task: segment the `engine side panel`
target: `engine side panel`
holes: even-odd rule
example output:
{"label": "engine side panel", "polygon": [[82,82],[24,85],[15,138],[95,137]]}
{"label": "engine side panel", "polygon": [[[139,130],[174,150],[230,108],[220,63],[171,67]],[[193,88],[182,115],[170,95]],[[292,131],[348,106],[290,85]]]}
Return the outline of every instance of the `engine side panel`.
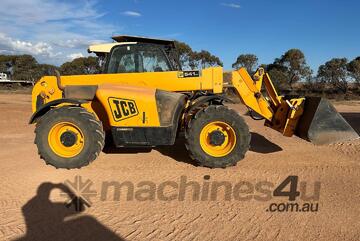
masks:
{"label": "engine side panel", "polygon": [[[183,112],[186,102],[185,95],[176,93],[158,90],[151,88],[138,87],[122,85],[114,85],[109,84],[105,85],[100,85],[97,91],[96,96],[104,107],[108,118],[114,143],[117,147],[172,145],[175,141],[179,121]],[[103,120],[107,118],[99,117]]]}
{"label": "engine side panel", "polygon": [[[110,126],[115,127],[160,127],[160,122],[158,114],[155,95],[156,91],[155,89],[151,88],[138,87],[125,85],[107,84],[99,85],[96,95],[97,98],[105,108],[108,118]],[[104,118],[100,116],[99,119],[103,120]]]}

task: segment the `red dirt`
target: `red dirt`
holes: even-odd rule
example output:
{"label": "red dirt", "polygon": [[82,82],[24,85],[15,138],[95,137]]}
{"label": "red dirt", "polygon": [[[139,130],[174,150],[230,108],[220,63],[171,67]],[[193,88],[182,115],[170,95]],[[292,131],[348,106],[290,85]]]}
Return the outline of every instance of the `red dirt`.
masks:
{"label": "red dirt", "polygon": [[[296,137],[287,138],[270,129],[263,127],[262,123],[251,120],[248,116],[244,116],[252,132],[252,148],[237,166],[224,169],[211,169],[193,166],[182,145],[135,153],[101,154],[92,164],[79,170],[59,170],[47,165],[38,157],[34,139],[33,126],[27,124],[31,111],[30,95],[18,94],[9,95],[0,94],[0,128],[1,132],[0,165],[0,240],[13,240],[23,237],[24,240],[227,240],[359,240],[360,234],[360,165],[360,140],[325,146],[315,146]],[[202,185],[204,175],[210,175],[210,181],[227,181],[234,185],[241,181],[248,181],[254,185],[262,180],[274,183],[274,187],[280,184],[287,176],[294,175],[307,182],[311,193],[314,181],[321,181],[321,186],[318,212],[265,212],[271,203],[289,202],[286,197],[273,197],[268,201],[259,201],[252,198],[246,201],[232,200],[225,200],[223,191],[219,192],[216,201],[191,201],[191,189],[187,189],[185,200],[162,201],[157,198],[152,201],[126,200],[125,193],[121,193],[120,201],[113,201],[110,192],[106,201],[100,199],[101,186],[103,181],[116,181],[120,183],[130,181],[137,185],[142,181],[151,181],[157,185],[165,181],[173,181],[180,183],[180,176],[186,176],[188,181],[197,181]],[[45,193],[53,188],[50,184],[37,192],[39,186],[45,182],[62,183],[67,179],[73,181],[76,175],[81,175],[83,181],[90,179],[93,183],[91,189],[98,191],[97,195],[91,198],[92,205],[81,213],[75,213],[63,205],[65,198],[59,195],[59,190],[54,189],[48,198]],[[342,102],[335,105],[338,110],[343,113],[356,130],[360,133],[360,102]],[[231,106],[244,115],[245,109],[240,106]],[[177,194],[171,187],[166,190],[166,195]],[[305,202],[297,199],[299,203]]]}

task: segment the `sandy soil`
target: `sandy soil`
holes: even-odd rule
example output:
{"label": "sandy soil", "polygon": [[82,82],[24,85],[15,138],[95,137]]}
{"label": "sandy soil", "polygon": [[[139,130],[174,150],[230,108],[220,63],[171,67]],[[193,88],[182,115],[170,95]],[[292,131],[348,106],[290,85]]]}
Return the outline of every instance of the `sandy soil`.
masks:
{"label": "sandy soil", "polygon": [[[122,151],[122,153],[102,153],[98,159],[89,166],[79,170],[59,170],[47,165],[38,157],[33,134],[34,127],[27,124],[30,114],[30,95],[18,94],[12,95],[0,94],[0,101],[0,240],[359,240],[360,234],[360,155],[360,140],[326,146],[315,146],[296,137],[286,138],[273,130],[264,128],[261,121],[257,122],[244,115],[252,132],[251,150],[237,166],[225,169],[211,169],[194,166],[187,156],[183,145],[153,150]],[[119,184],[128,181],[135,185],[135,191],[144,190],[143,181],[150,181],[160,190],[159,184],[169,180],[179,184],[181,176],[185,176],[188,182],[198,182],[201,187],[206,183],[226,181],[232,185],[244,181],[255,185],[263,180],[273,184],[271,191],[290,175],[299,176],[299,182],[306,182],[310,194],[316,181],[321,182],[319,201],[314,200],[310,201],[319,205],[318,212],[266,212],[271,203],[289,203],[287,197],[272,197],[266,201],[257,200],[262,192],[249,191],[247,200],[238,200],[233,196],[227,201],[225,188],[218,192],[215,200],[192,200],[192,189],[187,187],[184,200],[163,201],[157,196],[152,200],[141,201],[141,194],[132,200],[126,200],[127,188],[121,189],[120,201],[114,199],[114,188],[110,188],[106,200],[102,200],[104,183],[113,181]],[[74,212],[73,206],[65,207],[66,195],[61,195],[61,183],[67,180],[73,182],[78,174],[82,179],[78,195],[83,195],[93,203],[82,212]],[[340,102],[335,107],[345,116],[358,132],[360,132],[360,102]],[[166,196],[176,195],[178,190],[168,185],[164,192]],[[232,106],[242,114],[246,111],[239,106]],[[298,197],[295,201],[302,205],[305,201]],[[204,180],[204,175],[208,175],[209,180]]]}

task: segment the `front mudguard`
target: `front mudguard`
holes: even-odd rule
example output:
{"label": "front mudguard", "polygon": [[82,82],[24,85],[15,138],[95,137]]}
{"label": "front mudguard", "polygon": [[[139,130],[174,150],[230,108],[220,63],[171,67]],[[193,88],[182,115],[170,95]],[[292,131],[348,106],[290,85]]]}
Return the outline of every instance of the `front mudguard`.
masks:
{"label": "front mudguard", "polygon": [[217,95],[204,95],[206,96],[201,96],[192,101],[191,102],[187,110],[185,111],[188,113],[190,113],[197,108],[204,104],[213,102],[217,102],[220,104],[224,103],[223,102],[233,103],[235,102],[225,96]]}

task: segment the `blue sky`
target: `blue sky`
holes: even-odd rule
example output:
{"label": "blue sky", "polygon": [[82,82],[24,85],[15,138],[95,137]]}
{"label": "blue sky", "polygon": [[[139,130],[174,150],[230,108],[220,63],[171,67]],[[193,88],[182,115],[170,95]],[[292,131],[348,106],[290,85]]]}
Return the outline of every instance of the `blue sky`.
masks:
{"label": "blue sky", "polygon": [[360,21],[358,17],[360,10],[360,2],[355,0],[351,1],[318,0],[290,1],[280,0],[276,1],[222,0],[191,0],[173,1],[139,0],[67,1],[49,0],[2,0],[0,11],[0,53],[10,54],[29,53],[34,55],[39,61],[58,65],[75,57],[87,55],[86,46],[92,43],[109,42],[111,35],[129,34],[174,39],[186,42],[196,50],[205,49],[220,57],[224,64],[225,69],[230,69],[238,54],[253,53],[259,57],[259,63],[270,63],[290,48],[300,48],[304,52],[311,67],[316,71],[319,65],[334,57],[346,57],[350,59],[360,55]]}

